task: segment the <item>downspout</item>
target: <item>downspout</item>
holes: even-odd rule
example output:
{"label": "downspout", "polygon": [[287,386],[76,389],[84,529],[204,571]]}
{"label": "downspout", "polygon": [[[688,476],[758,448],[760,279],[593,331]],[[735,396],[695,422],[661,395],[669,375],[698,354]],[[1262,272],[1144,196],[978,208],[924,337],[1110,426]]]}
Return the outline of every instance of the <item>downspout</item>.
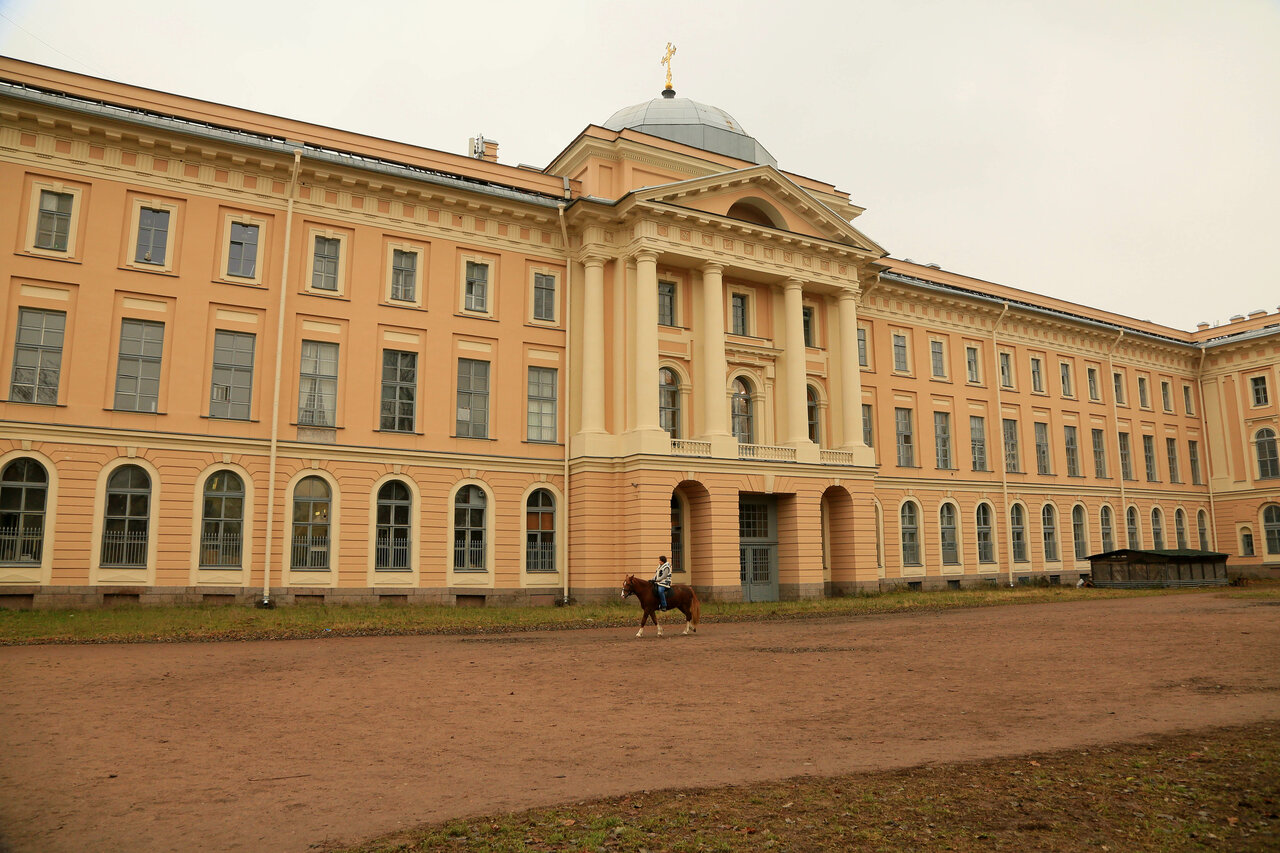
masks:
{"label": "downspout", "polygon": [[[572,340],[571,331],[571,284],[572,260],[565,216],[566,205],[561,201],[557,206],[565,258],[564,319],[565,346],[564,383],[564,402],[565,424],[563,471],[563,499],[564,507],[562,527],[565,552],[562,604],[566,605],[570,602],[569,589],[569,559],[570,479],[570,447],[569,432],[571,413],[572,378],[570,373]],[[568,179],[565,178],[566,199],[569,193]]]}
{"label": "downspout", "polygon": [[1201,435],[1204,442],[1205,481],[1208,487],[1208,492],[1210,508],[1211,544],[1214,550],[1218,550],[1217,541],[1216,508],[1214,491],[1212,482],[1213,474],[1211,459],[1211,451],[1207,429],[1207,413],[1205,407],[1203,380],[1204,363],[1207,355],[1207,347],[1202,347],[1201,357],[1197,372],[1197,387],[1200,412]]}
{"label": "downspout", "polygon": [[992,328],[993,356],[996,369],[995,381],[997,409],[994,427],[1000,437],[1001,454],[997,463],[1001,474],[1003,509],[1003,527],[1008,531],[1006,535],[1006,551],[1009,561],[1009,586],[1014,587],[1014,565],[1012,549],[1011,528],[1009,521],[1009,505],[1007,475],[1007,453],[1003,428],[1002,391],[1003,385],[999,368],[998,330],[1010,308],[1009,303],[1005,300],[1000,314]]}
{"label": "downspout", "polygon": [[[1115,373],[1113,359],[1114,354],[1125,334],[1125,330],[1121,329],[1108,351],[1108,368],[1112,402],[1111,406],[1113,425],[1115,430],[1117,445],[1116,463],[1120,496],[1120,505],[1119,510],[1114,520],[1114,529],[1117,533],[1116,542],[1120,541],[1118,534],[1119,529],[1125,529],[1124,547],[1128,547],[1127,506],[1127,500],[1125,490],[1125,479],[1122,461],[1122,450],[1120,446],[1118,416],[1118,403],[1114,385],[1114,379]],[[1130,437],[1130,461],[1133,462],[1133,436],[1131,432]]]}
{"label": "downspout", "polygon": [[272,556],[274,552],[274,526],[275,504],[274,495],[276,482],[282,363],[290,254],[294,204],[302,150],[293,149],[294,159],[288,192],[284,244],[284,256],[277,310],[276,344],[269,457],[269,466],[266,501],[267,511],[263,590],[259,606],[272,608],[271,586]]}

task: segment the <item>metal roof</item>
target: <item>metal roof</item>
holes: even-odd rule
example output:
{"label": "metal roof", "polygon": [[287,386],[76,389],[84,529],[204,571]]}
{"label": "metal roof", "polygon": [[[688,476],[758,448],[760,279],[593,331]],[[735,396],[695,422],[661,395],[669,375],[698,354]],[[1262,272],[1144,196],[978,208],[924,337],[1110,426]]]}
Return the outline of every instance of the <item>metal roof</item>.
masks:
{"label": "metal roof", "polygon": [[658,97],[646,102],[618,110],[603,125],[606,129],[615,130],[631,129],[679,143],[759,164],[777,166],[777,161],[763,146],[747,133],[735,119],[722,109],[686,98]]}

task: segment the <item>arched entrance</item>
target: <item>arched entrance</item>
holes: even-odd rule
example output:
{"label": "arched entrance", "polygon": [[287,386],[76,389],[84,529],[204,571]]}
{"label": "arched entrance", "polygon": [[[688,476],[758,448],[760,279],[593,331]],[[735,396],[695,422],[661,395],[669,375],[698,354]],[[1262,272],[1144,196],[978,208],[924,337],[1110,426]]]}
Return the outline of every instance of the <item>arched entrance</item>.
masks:
{"label": "arched entrance", "polygon": [[845,594],[857,590],[855,558],[855,525],[853,500],[847,489],[842,486],[831,486],[824,491],[821,502],[824,577],[827,594]]}
{"label": "arched entrance", "polygon": [[670,556],[674,582],[695,585],[706,583],[710,568],[711,554],[705,533],[710,517],[710,496],[708,491],[700,482],[688,480],[680,482],[673,490],[670,501]]}

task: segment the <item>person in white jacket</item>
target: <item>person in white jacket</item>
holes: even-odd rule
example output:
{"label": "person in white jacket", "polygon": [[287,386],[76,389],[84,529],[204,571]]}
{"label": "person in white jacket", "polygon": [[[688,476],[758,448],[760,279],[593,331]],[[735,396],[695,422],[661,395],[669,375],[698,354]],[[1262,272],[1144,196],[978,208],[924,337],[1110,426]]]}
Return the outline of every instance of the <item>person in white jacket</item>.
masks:
{"label": "person in white jacket", "polygon": [[659,565],[655,573],[654,582],[660,601],[660,607],[662,611],[668,611],[667,592],[672,587],[672,567],[665,555],[658,557]]}

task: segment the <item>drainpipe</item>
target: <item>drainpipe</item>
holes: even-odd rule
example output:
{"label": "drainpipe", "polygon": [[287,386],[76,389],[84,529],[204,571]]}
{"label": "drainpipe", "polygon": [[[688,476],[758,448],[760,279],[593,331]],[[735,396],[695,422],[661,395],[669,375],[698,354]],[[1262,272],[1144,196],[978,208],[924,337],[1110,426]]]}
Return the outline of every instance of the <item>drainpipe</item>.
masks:
{"label": "drainpipe", "polygon": [[[562,601],[565,606],[570,602],[569,568],[570,470],[570,432],[572,379],[570,374],[572,341],[571,332],[571,284],[572,260],[565,216],[566,205],[562,202],[557,205],[566,266],[564,297],[565,360],[564,365],[564,402],[565,424],[563,471],[563,498],[564,508],[562,525],[565,554]],[[567,198],[569,193],[568,180],[565,177],[565,192]]]}
{"label": "drainpipe", "polygon": [[275,504],[274,496],[276,480],[283,348],[292,226],[296,189],[302,153],[302,149],[293,149],[294,159],[288,192],[284,244],[284,256],[277,310],[277,330],[269,457],[269,468],[266,499],[267,511],[263,590],[259,606],[272,608],[271,586],[272,556],[274,552],[274,526]]}
{"label": "drainpipe", "polygon": [[1006,550],[1009,560],[1009,586],[1014,587],[1014,565],[1012,549],[1012,532],[1009,520],[1009,506],[1005,439],[1003,429],[1002,394],[1002,383],[999,370],[998,330],[1010,308],[1009,303],[1005,300],[1000,314],[992,328],[993,354],[996,371],[995,381],[997,409],[994,427],[1000,437],[1001,456],[997,461],[1000,470],[1003,501],[1003,527],[1007,529],[1007,546]]}
{"label": "drainpipe", "polygon": [[[1108,351],[1108,365],[1109,379],[1111,383],[1112,411],[1113,425],[1115,430],[1117,445],[1116,463],[1120,495],[1120,503],[1119,512],[1115,517],[1113,530],[1117,535],[1117,542],[1119,541],[1118,532],[1121,528],[1125,530],[1125,547],[1128,547],[1127,518],[1127,502],[1125,490],[1125,481],[1120,444],[1118,422],[1118,403],[1115,392],[1114,383],[1114,369],[1113,356],[1126,332],[1122,328]],[[1133,436],[1130,432],[1130,461],[1133,462]]]}
{"label": "drainpipe", "polygon": [[1203,380],[1204,364],[1208,349],[1202,346],[1201,357],[1197,372],[1197,385],[1200,414],[1201,435],[1204,445],[1204,454],[1205,474],[1210,506],[1211,542],[1213,548],[1218,551],[1217,540],[1216,511],[1215,496],[1212,482],[1213,474],[1211,459],[1211,450],[1207,433],[1207,413],[1205,407]]}

